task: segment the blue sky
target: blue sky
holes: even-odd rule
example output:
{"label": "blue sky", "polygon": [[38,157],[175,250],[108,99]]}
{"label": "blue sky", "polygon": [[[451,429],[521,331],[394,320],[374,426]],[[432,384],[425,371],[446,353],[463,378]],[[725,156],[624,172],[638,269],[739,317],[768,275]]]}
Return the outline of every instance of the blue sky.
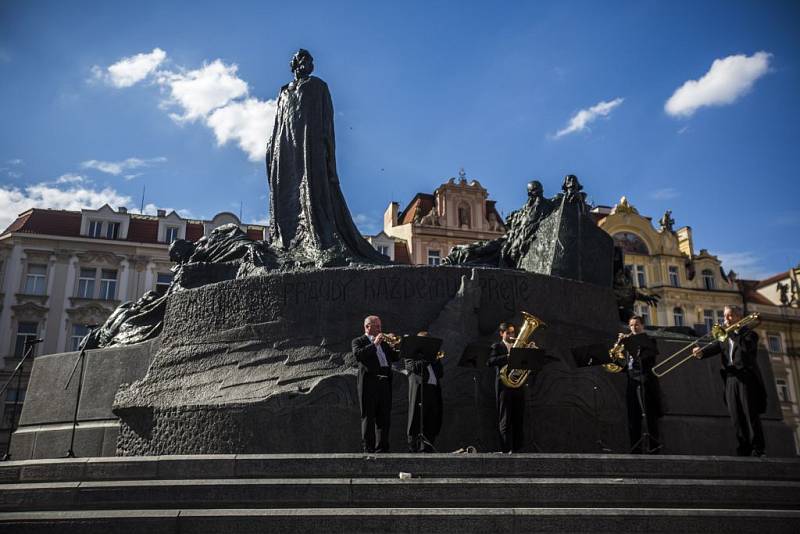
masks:
{"label": "blue sky", "polygon": [[624,194],[641,212],[656,218],[671,208],[677,225],[693,227],[696,248],[706,248],[743,276],[763,278],[800,262],[800,99],[800,3],[788,1],[480,2],[37,2],[5,0],[0,5],[0,217],[3,225],[29,206],[75,209],[107,202],[138,209],[144,187],[146,211],[167,207],[203,219],[222,211],[242,212],[246,223],[268,219],[264,152],[278,89],[290,79],[288,60],[298,47],[308,48],[315,57],[316,74],[329,83],[336,111],[337,155],[343,191],[362,232],[376,233],[389,200],[405,205],[417,191],[429,192],[464,167],[468,178],[480,181],[505,214],[523,203],[526,182],[539,178],[549,196],[557,192],[564,174],[577,173],[593,203],[612,205]]}

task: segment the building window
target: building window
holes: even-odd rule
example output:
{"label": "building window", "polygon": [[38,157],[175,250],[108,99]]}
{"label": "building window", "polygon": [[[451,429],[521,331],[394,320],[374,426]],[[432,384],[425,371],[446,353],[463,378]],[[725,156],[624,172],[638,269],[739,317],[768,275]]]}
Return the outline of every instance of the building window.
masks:
{"label": "building window", "polygon": [[118,239],[120,224],[119,222],[108,222],[106,229],[106,238],[111,239]]}
{"label": "building window", "polygon": [[441,261],[440,252],[439,250],[428,250],[428,265],[432,266],[436,266],[440,265]]}
{"label": "building window", "polygon": [[102,221],[94,220],[89,220],[88,237],[93,237],[97,238],[102,237]]}
{"label": "building window", "polygon": [[668,269],[669,282],[672,287],[680,287],[679,274],[677,266],[669,266]]}
{"label": "building window", "polygon": [[674,325],[680,327],[684,326],[684,313],[681,307],[675,307],[673,310],[673,315]]}
{"label": "building window", "polygon": [[636,305],[634,309],[637,314],[642,317],[643,325],[650,325],[649,305],[643,304],[639,304],[641,305]]}
{"label": "building window", "polygon": [[707,269],[702,271],[702,277],[705,290],[715,290],[715,280],[714,276],[713,271]]}
{"label": "building window", "polygon": [[389,247],[385,245],[378,245],[377,247],[376,245],[376,250],[381,254],[386,255],[384,256],[389,256]]}
{"label": "building window", "polygon": [[88,328],[84,325],[73,325],[72,332],[69,343],[69,350],[75,352],[80,350],[80,343],[84,337],[88,334]]}
{"label": "building window", "polygon": [[171,243],[178,239],[178,232],[179,228],[175,226],[167,226],[165,233],[165,243]]}
{"label": "building window", "polygon": [[47,266],[38,264],[29,264],[25,284],[25,293],[32,295],[45,295],[45,285]]}
{"label": "building window", "polygon": [[643,288],[647,287],[645,271],[645,267],[642,265],[633,265],[633,271],[636,287]]}
{"label": "building window", "polygon": [[703,318],[705,327],[707,333],[710,333],[715,323],[714,320],[714,310],[703,310]]}
{"label": "building window", "polygon": [[777,389],[778,397],[781,402],[791,402],[790,393],[788,385],[785,380],[781,379],[776,379],[776,385]]}
{"label": "building window", "polygon": [[165,294],[169,287],[173,279],[173,273],[158,273],[157,277],[156,286],[156,292],[160,295]]}
{"label": "building window", "polygon": [[779,334],[768,333],[767,337],[769,352],[774,354],[783,353],[781,338]]}
{"label": "building window", "polygon": [[116,297],[117,271],[113,270],[101,269],[100,291],[99,298],[105,300],[114,300]]}
{"label": "building window", "polygon": [[17,331],[14,354],[15,358],[20,358],[24,355],[26,342],[30,339],[36,339],[37,336],[38,324],[34,322],[19,322]]}
{"label": "building window", "polygon": [[462,202],[458,207],[457,211],[458,219],[458,226],[461,228],[471,228],[471,213],[470,206],[467,204]]}
{"label": "building window", "polygon": [[716,313],[716,324],[723,325],[724,323],[724,310],[717,310]]}
{"label": "building window", "polygon": [[76,296],[82,298],[94,298],[95,288],[96,269],[92,268],[81,268],[78,283],[77,292]]}

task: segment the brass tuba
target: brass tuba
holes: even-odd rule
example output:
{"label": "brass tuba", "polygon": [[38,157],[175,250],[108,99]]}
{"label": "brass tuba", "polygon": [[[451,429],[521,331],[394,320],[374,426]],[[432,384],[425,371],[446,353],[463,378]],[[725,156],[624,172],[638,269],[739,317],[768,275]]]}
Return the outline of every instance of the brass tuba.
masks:
{"label": "brass tuba", "polygon": [[[528,343],[528,340],[534,331],[540,326],[547,326],[542,320],[524,311],[521,313],[523,317],[523,323],[514,342],[512,348],[523,348],[531,346],[535,346],[535,342]],[[518,388],[524,385],[530,373],[530,370],[525,370],[509,369],[507,364],[500,369],[500,379],[504,386],[508,388]]]}

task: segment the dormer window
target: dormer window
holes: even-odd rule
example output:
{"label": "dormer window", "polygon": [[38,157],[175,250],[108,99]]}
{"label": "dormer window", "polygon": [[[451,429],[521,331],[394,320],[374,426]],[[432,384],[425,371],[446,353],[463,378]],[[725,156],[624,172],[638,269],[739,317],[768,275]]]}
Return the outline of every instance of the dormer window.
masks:
{"label": "dormer window", "polygon": [[94,220],[90,220],[89,225],[88,236],[98,238],[102,237],[102,221]]}
{"label": "dormer window", "polygon": [[120,224],[119,222],[108,222],[106,228],[106,238],[111,239],[118,239]]}
{"label": "dormer window", "polygon": [[179,229],[177,226],[167,226],[165,233],[165,242],[169,244],[173,242],[178,239],[178,235]]}
{"label": "dormer window", "polygon": [[706,269],[702,271],[702,277],[705,290],[715,290],[715,280],[713,271],[709,270],[710,269]]}

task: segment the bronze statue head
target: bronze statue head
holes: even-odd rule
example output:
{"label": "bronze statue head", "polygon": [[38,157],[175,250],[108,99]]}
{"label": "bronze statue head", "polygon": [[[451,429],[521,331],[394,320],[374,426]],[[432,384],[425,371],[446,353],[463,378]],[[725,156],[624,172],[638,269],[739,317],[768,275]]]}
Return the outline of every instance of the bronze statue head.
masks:
{"label": "bronze statue head", "polygon": [[309,51],[301,48],[294,55],[290,63],[290,67],[292,71],[297,79],[307,77],[314,71],[313,58]]}
{"label": "bronze statue head", "polygon": [[541,183],[537,179],[532,181],[528,182],[527,187],[528,195],[529,199],[541,198],[543,195],[543,187]]}
{"label": "bronze statue head", "polygon": [[577,176],[571,174],[565,176],[562,188],[563,192],[576,191],[582,191],[583,187],[578,180]]}

